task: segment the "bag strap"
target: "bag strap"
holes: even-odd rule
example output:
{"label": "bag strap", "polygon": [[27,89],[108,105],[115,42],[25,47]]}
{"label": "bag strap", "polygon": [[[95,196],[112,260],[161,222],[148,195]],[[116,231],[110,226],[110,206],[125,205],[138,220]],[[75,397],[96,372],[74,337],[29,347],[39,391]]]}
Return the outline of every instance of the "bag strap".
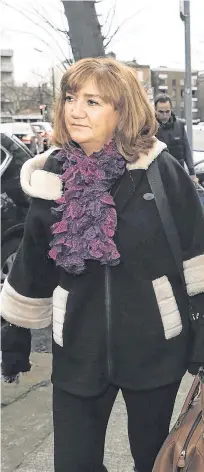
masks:
{"label": "bag strap", "polygon": [[155,159],[149,167],[147,171],[147,176],[151,190],[154,195],[156,204],[163,226],[173,257],[181,279],[183,284],[186,292],[186,286],[183,271],[183,267],[182,254],[181,247],[178,234],[172,215],[166,193],[164,188],[159,169],[157,159]]}

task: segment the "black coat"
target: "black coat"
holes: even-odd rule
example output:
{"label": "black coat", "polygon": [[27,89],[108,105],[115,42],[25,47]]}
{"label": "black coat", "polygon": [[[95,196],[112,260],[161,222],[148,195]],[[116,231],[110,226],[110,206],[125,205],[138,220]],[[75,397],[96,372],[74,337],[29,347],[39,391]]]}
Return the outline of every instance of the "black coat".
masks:
{"label": "black coat", "polygon": [[[163,230],[154,199],[146,199],[146,194],[151,192],[147,179],[146,170],[138,168],[126,173],[113,190],[118,217],[118,222],[115,240],[121,256],[121,262],[118,266],[106,268],[95,261],[89,261],[85,272],[79,276],[68,274],[62,269],[56,268],[54,261],[47,257],[51,236],[50,227],[54,218],[50,208],[54,206],[53,201],[34,198],[27,219],[24,238],[2,296],[3,314],[7,320],[25,327],[41,327],[46,325],[51,308],[53,294],[54,339],[53,344],[53,369],[52,380],[54,384],[74,394],[85,396],[96,395],[103,391],[109,383],[135,390],[155,388],[181,379],[187,369],[192,355],[193,343],[188,307],[188,300],[176,268]],[[195,312],[200,314],[197,320],[197,326],[203,326],[204,300],[204,259],[204,220],[201,207],[193,184],[183,168],[164,150],[157,158],[163,182],[181,242],[187,286]],[[62,171],[60,164],[55,157],[50,156],[45,165],[45,170],[59,175]],[[193,287],[189,272],[194,266],[196,283]],[[40,314],[44,322],[40,322]]]}
{"label": "black coat", "polygon": [[184,123],[181,119],[177,118],[173,112],[170,121],[165,124],[159,122],[159,126],[158,131],[156,135],[158,139],[166,144],[169,152],[172,156],[176,158],[183,167],[185,162],[191,176],[195,174],[194,167],[191,150],[189,145]]}

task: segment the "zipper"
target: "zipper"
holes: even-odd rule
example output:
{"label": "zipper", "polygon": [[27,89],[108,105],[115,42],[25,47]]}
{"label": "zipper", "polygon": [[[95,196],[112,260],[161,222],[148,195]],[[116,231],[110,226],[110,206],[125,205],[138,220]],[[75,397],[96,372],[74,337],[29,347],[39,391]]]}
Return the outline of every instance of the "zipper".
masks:
{"label": "zipper", "polygon": [[188,435],[184,444],[183,449],[180,455],[177,465],[180,468],[184,468],[185,466],[187,450],[189,443],[196,429],[202,418],[202,410],[198,415]]}
{"label": "zipper", "polygon": [[106,264],[105,269],[105,307],[106,317],[107,337],[107,359],[108,373],[110,379],[111,377],[113,366],[111,352],[111,297],[110,276],[110,269]]}

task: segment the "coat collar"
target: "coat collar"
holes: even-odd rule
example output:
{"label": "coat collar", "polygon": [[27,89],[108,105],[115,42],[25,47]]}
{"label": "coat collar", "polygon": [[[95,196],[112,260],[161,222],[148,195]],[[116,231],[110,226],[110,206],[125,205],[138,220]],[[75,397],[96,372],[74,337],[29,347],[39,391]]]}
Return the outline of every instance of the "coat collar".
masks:
{"label": "coat collar", "polygon": [[[60,176],[51,172],[46,172],[43,168],[48,158],[57,148],[53,147],[44,153],[26,161],[22,168],[20,178],[23,191],[30,196],[47,200],[56,200],[62,196],[62,182]],[[135,170],[147,170],[150,165],[157,157],[167,146],[162,142],[155,138],[153,146],[149,151],[148,154],[140,153],[139,158],[133,163],[127,163],[126,168],[127,169],[117,187],[114,199],[118,210],[120,211],[131,197],[134,191],[135,186],[130,176],[128,171]]]}

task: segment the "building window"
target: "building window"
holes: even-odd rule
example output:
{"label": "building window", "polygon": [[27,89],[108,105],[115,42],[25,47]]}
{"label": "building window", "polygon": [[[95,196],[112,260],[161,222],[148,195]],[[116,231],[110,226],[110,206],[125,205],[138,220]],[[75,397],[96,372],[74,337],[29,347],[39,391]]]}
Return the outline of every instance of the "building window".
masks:
{"label": "building window", "polygon": [[184,86],[184,79],[180,79],[180,86]]}
{"label": "building window", "polygon": [[175,98],[176,96],[176,90],[174,88],[172,91],[172,98]]}
{"label": "building window", "polygon": [[172,87],[175,88],[176,88],[176,79],[172,79]]}
{"label": "building window", "polygon": [[185,97],[184,96],[184,89],[181,89],[180,92],[181,98]]}
{"label": "building window", "polygon": [[192,90],[192,97],[195,98],[197,97],[197,90]]}
{"label": "building window", "polygon": [[197,76],[192,76],[192,86],[195,87],[197,86]]}

